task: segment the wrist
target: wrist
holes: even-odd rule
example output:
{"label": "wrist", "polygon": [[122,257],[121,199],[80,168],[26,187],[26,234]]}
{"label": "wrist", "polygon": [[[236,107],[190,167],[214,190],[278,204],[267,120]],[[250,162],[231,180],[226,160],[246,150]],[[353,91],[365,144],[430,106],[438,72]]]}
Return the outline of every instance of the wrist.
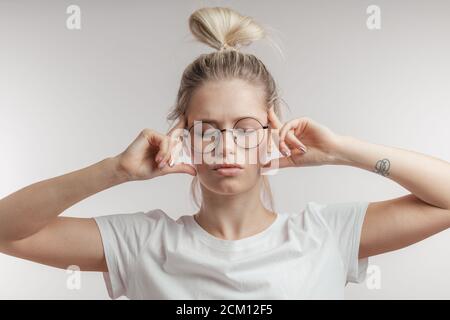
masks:
{"label": "wrist", "polygon": [[352,164],[351,155],[351,148],[355,145],[356,141],[355,137],[340,135],[337,141],[336,147],[331,157],[331,164],[338,165],[350,165]]}
{"label": "wrist", "polygon": [[120,184],[131,180],[130,176],[121,164],[120,159],[120,155],[112,157],[105,159],[112,175],[112,179],[114,180],[116,184]]}

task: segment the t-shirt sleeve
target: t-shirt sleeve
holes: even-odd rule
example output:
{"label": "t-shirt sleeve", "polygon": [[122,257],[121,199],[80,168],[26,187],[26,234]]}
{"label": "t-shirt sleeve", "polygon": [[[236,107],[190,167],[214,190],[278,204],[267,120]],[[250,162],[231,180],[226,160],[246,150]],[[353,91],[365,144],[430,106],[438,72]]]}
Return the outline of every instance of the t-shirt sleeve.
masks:
{"label": "t-shirt sleeve", "polygon": [[346,277],[346,282],[360,283],[365,281],[369,258],[358,258],[363,223],[369,202],[365,201],[354,201],[352,202],[344,202],[325,204],[315,204],[319,206],[319,212],[334,235],[347,272]]}
{"label": "t-shirt sleeve", "polygon": [[147,212],[125,213],[100,216],[94,217],[100,232],[103,244],[104,255],[106,260],[108,271],[103,273],[105,284],[110,298],[115,299],[126,294],[128,277],[132,276],[132,269],[139,257],[141,251],[151,236],[156,226],[164,213],[159,209],[155,209]]}

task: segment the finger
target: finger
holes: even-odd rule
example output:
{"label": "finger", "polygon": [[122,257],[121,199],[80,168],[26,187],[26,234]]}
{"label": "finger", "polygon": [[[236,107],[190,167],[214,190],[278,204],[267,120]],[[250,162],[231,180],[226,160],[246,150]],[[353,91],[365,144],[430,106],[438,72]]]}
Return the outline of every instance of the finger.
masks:
{"label": "finger", "polygon": [[300,150],[304,153],[306,153],[307,149],[306,147],[301,141],[294,133],[293,130],[291,130],[287,132],[286,137],[286,141],[289,147],[290,146],[292,145],[292,148],[296,148]]}
{"label": "finger", "polygon": [[304,153],[306,153],[307,149],[306,147],[295,134],[291,131],[289,131],[286,136],[287,140],[288,141],[292,143],[295,147]]}
{"label": "finger", "polygon": [[305,145],[295,136],[294,131],[300,127],[305,125],[305,121],[302,120],[304,119],[295,119],[291,121],[290,121],[283,126],[280,131],[280,136],[281,144],[283,148],[287,146],[286,142],[296,147],[303,152],[306,152],[307,149]]}
{"label": "finger", "polygon": [[[165,136],[153,130],[149,129],[144,129],[141,133],[148,145],[156,147],[160,150],[158,152],[155,156],[155,160],[156,162],[160,162],[167,149],[167,144]],[[135,140],[139,140],[138,139],[141,141],[143,140],[139,137]]]}
{"label": "finger", "polygon": [[179,173],[185,173],[189,174],[193,176],[196,176],[197,172],[194,166],[184,163],[180,163],[171,167],[169,166],[165,166],[165,167],[161,169],[162,174]]}
{"label": "finger", "polygon": [[286,140],[281,139],[281,136],[279,141],[280,151],[286,156],[290,156],[291,154],[290,148],[289,147],[285,141]]}
{"label": "finger", "polygon": [[186,125],[186,119],[184,115],[181,115],[179,118],[178,122],[168,131],[167,135],[172,137],[176,139],[183,135]]}
{"label": "finger", "polygon": [[168,153],[170,156],[169,150],[170,142],[170,138],[167,136],[165,136],[159,145],[159,150],[155,157],[155,161],[159,163],[158,167],[161,168],[164,166],[167,160],[168,156]]}
{"label": "finger", "polygon": [[[159,146],[164,138],[164,135],[150,129],[144,129],[142,132],[142,134],[146,139],[149,144],[155,146]],[[137,137],[136,141],[138,139]]]}
{"label": "finger", "polygon": [[[277,116],[274,110],[273,106],[269,109],[268,116],[269,121],[270,125],[275,129],[274,131],[273,129],[275,138],[280,134],[280,129],[284,126],[283,124]],[[277,145],[279,150],[286,156],[290,156],[290,149],[283,139],[277,139]]]}
{"label": "finger", "polygon": [[176,163],[180,156],[182,149],[182,143],[181,141],[177,141],[173,147],[172,147],[170,160],[169,161],[169,166],[172,167]]}
{"label": "finger", "polygon": [[286,156],[290,156],[290,151],[288,147],[286,145],[280,138],[279,131],[279,129],[271,129],[272,133],[273,144],[275,144],[275,145],[282,154]]}
{"label": "finger", "polygon": [[280,129],[275,129],[272,131],[276,131],[273,134],[273,138],[278,149],[282,154],[286,156],[290,156],[290,149],[287,145],[283,139],[281,139],[280,133],[281,133]]}
{"label": "finger", "polygon": [[272,128],[277,129],[281,128],[283,124],[278,118],[276,114],[275,113],[273,105],[269,110],[268,113],[268,119],[269,123]]}
{"label": "finger", "polygon": [[174,150],[176,146],[180,141],[177,140],[172,137],[168,136],[167,135],[168,145],[167,150],[165,154],[160,162],[159,166],[160,166],[161,169],[164,165],[168,165],[173,166],[173,165],[175,162],[174,155],[175,157]]}
{"label": "finger", "polygon": [[271,160],[262,166],[264,168],[284,168],[291,167],[293,166],[292,159],[291,161],[290,157],[279,157],[281,158],[276,158]]}

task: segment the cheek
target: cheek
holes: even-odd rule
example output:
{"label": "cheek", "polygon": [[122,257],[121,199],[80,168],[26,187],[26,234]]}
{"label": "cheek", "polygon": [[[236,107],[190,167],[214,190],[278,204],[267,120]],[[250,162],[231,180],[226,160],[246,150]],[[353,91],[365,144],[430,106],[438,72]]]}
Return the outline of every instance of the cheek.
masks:
{"label": "cheek", "polygon": [[262,143],[259,146],[259,151],[260,157],[262,154],[262,156],[266,155],[269,149],[268,142],[267,138],[266,140],[265,138]]}
{"label": "cheek", "polygon": [[265,137],[258,147],[257,150],[258,151],[255,151],[257,158],[257,164],[260,165],[261,165],[267,162],[269,158],[270,155],[269,150],[268,140],[267,137]]}
{"label": "cheek", "polygon": [[194,168],[195,167],[198,174],[203,176],[211,173],[211,169],[206,166],[208,165],[202,164],[194,164]]}
{"label": "cheek", "polygon": [[[269,157],[269,140],[266,134],[259,146],[253,149],[246,150],[238,147],[234,150],[236,157],[236,161],[243,164],[248,165],[260,165],[266,163]],[[189,155],[191,162],[196,168],[198,173],[204,173],[209,170],[206,163],[194,164],[194,160],[197,155],[199,161],[203,161],[201,154],[196,155],[194,151],[190,148],[184,147],[184,153]],[[216,156],[214,151],[209,155],[210,161]],[[204,156],[207,158],[209,156]]]}

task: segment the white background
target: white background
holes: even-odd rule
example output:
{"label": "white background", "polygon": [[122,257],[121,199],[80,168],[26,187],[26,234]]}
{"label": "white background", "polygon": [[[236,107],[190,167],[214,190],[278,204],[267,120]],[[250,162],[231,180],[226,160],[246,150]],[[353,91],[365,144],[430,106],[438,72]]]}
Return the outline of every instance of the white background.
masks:
{"label": "white background", "polygon": [[[82,168],[121,152],[145,126],[165,133],[168,127],[165,116],[174,103],[182,71],[199,54],[214,50],[194,41],[187,27],[187,18],[197,7],[218,5],[229,6],[277,30],[276,37],[285,55],[285,60],[265,42],[256,43],[243,51],[254,53],[264,61],[278,83],[291,111],[284,110],[285,120],[302,116],[310,117],[340,134],[351,135],[370,142],[409,149],[449,161],[450,113],[450,46],[448,41],[450,29],[450,1],[334,1],[34,1],[0,1],[0,198],[32,183]],[[369,290],[365,283],[347,286],[346,295],[348,299],[450,299],[450,234],[448,230],[407,248],[370,258],[369,262],[381,269],[381,290]],[[335,166],[284,169],[270,178],[277,211],[300,211],[307,201],[329,202],[362,200],[377,201],[400,196],[410,192],[394,182],[371,172],[352,167]],[[175,218],[195,211],[189,192],[191,177],[187,175],[169,175],[153,180],[123,184],[95,195],[68,209],[63,215],[85,217],[162,208]],[[104,299],[109,298],[100,273],[83,273],[81,290],[68,290],[66,286],[67,275],[65,271],[0,254],[0,298]],[[72,3],[81,7],[82,30],[66,29],[66,9]],[[368,30],[366,9],[371,3],[381,7],[381,30]]]}

